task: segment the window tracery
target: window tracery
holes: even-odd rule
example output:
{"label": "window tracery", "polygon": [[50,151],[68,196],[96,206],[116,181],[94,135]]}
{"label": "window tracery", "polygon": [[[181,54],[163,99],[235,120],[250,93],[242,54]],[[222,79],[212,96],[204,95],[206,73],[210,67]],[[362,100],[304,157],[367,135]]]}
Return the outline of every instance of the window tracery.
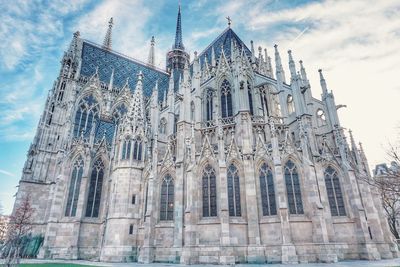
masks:
{"label": "window tracery", "polygon": [[277,213],[275,195],[273,176],[271,168],[266,164],[264,163],[261,167],[259,173],[260,184],[261,194],[261,200],[262,204],[263,216],[276,215]]}
{"label": "window tracery", "polygon": [[104,172],[104,165],[101,159],[98,159],[93,165],[90,181],[88,197],[86,209],[86,217],[98,217],[99,213],[101,198],[102,189]]}
{"label": "window tracery", "polygon": [[231,164],[228,169],[227,173],[228,193],[228,202],[229,216],[241,216],[241,212],[240,191],[240,179],[237,168],[236,169],[235,165]]}
{"label": "window tracery", "polygon": [[233,116],[232,97],[231,87],[229,82],[225,79],[222,83],[220,90],[221,96],[221,117],[224,118]]}
{"label": "window tracery", "polygon": [[164,177],[161,188],[160,209],[160,220],[162,221],[169,220],[173,220],[174,204],[174,182],[171,176],[171,175],[168,174]]}
{"label": "window tracery", "polygon": [[302,214],[304,213],[303,208],[300,183],[298,172],[295,164],[290,160],[285,164],[285,181],[287,192],[288,203],[289,209],[290,214]]}
{"label": "window tracery", "polygon": [[83,165],[84,167],[83,159],[80,157],[74,162],[70,182],[66,205],[65,214],[66,217],[72,217],[76,216],[77,203],[78,203],[80,189],[81,181],[83,173]]}
{"label": "window tracery", "polygon": [[203,206],[203,217],[213,217],[217,216],[217,200],[216,193],[217,195],[216,181],[216,177],[215,170],[209,165],[207,165],[204,169],[202,178]]}
{"label": "window tracery", "polygon": [[346,216],[344,201],[339,180],[338,173],[335,169],[330,166],[328,166],[325,171],[324,174],[325,179],[325,183],[327,191],[329,204],[332,216]]}

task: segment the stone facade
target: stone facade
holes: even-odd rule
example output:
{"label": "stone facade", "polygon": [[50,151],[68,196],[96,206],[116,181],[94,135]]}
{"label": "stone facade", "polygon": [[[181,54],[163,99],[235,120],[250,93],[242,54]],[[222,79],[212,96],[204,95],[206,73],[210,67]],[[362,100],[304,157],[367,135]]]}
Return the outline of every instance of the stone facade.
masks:
{"label": "stone facade", "polygon": [[183,45],[179,10],[175,44],[167,56],[167,71],[154,68],[154,39],[152,39],[148,64],[114,52],[111,47],[112,19],[102,46],[81,39],[79,32],[75,33],[69,48],[63,56],[60,74],[48,96],[35,138],[30,147],[17,195],[16,205],[28,193],[36,210],[34,231],[46,237],[40,253],[41,258],[85,259],[118,262],[170,262],[190,264],[203,263],[233,264],[237,262],[262,263],[334,262],[345,259],[376,259],[397,257],[397,248],[393,243],[377,193],[358,177],[370,177],[368,164],[364,154],[352,141],[349,146],[339,121],[334,96],[328,89],[321,71],[322,101],[313,97],[303,64],[296,65],[289,50],[290,82],[286,80],[277,46],[275,46],[275,72],[270,57],[260,47],[257,56],[252,41],[250,50],[229,26],[200,54],[195,53],[192,62]]}

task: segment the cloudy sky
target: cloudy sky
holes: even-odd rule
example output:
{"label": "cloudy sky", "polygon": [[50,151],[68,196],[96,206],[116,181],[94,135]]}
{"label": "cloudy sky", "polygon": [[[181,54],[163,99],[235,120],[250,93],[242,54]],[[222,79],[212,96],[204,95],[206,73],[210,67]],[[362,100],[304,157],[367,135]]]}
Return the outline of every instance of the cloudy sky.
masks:
{"label": "cloudy sky", "polygon": [[[372,168],[375,164],[386,161],[384,150],[385,143],[398,141],[400,118],[400,83],[397,79],[400,74],[400,2],[396,0],[368,1],[356,0],[331,1],[278,0],[182,0],[182,7],[184,44],[191,53],[202,50],[227,27],[226,16],[233,18],[232,28],[247,45],[254,39],[255,45],[267,48],[272,56],[273,45],[277,43],[287,70],[287,50],[291,48],[296,61],[303,59],[312,87],[313,96],[319,98],[321,93],[317,70],[322,67],[330,90],[334,91],[337,104],[345,104],[348,108],[340,110],[341,124],[348,129],[352,129],[357,140],[362,142]],[[32,140],[46,97],[59,71],[61,58],[75,31],[79,30],[82,37],[97,43],[102,43],[109,18],[114,16],[113,49],[141,60],[147,60],[149,42],[153,34],[156,38],[156,64],[163,68],[165,64],[165,53],[173,43],[178,0],[80,0],[38,1],[18,0],[12,1],[0,0],[0,101],[0,199],[6,214],[11,211],[13,199],[29,145]]]}

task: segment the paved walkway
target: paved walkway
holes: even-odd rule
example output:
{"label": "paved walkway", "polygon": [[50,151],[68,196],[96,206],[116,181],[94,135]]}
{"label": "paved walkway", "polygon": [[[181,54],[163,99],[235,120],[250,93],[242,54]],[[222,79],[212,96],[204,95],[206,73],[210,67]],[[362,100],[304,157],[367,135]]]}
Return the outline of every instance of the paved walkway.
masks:
{"label": "paved walkway", "polygon": [[[186,265],[173,264],[161,263],[148,264],[128,263],[115,263],[95,262],[79,260],[72,261],[62,260],[22,260],[21,264],[22,263],[66,263],[87,265],[96,266],[101,266],[132,267],[181,267]],[[295,267],[314,267],[318,266],[325,267],[342,267],[346,266],[357,267],[373,266],[374,267],[378,266],[383,267],[396,266],[400,267],[400,258],[395,259],[375,261],[344,261],[336,263],[330,264],[317,263],[301,264],[292,265]],[[277,264],[267,264],[263,265],[259,264],[238,264],[234,267],[270,267],[287,266],[289,265]],[[190,265],[190,267],[216,267],[219,265],[207,265]]]}

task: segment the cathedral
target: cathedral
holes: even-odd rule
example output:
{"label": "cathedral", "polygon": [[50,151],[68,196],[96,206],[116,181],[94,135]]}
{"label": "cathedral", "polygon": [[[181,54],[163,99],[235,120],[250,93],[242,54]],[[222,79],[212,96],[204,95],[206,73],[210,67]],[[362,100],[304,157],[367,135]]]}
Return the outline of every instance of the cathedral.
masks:
{"label": "cathedral", "polygon": [[77,31],[62,58],[60,71],[49,94],[33,141],[30,146],[17,193],[15,206],[28,195],[34,208],[33,232],[44,235],[44,242],[37,257],[55,259],[81,259],[112,262],[165,262],[189,264],[208,263],[214,264],[332,262],[348,259],[364,259],[373,260],[397,257],[398,251],[392,239],[377,191],[364,181],[371,178],[367,160],[361,144],[357,145],[350,131],[348,140],[336,112],[339,108],[320,69],[321,99],[313,97],[303,61],[295,62],[292,52],[288,50],[290,74],[285,76],[277,44],[274,48],[274,63],[263,47],[247,46],[232,29],[229,17],[228,27],[200,53],[195,52],[192,59],[184,45],[182,34],[181,11],[179,6],[174,43],[166,55],[166,66],[164,70],[155,66],[155,39],[151,39],[148,61],[142,62],[112,50],[113,19],[109,21],[103,44],[97,44],[82,38]]}

